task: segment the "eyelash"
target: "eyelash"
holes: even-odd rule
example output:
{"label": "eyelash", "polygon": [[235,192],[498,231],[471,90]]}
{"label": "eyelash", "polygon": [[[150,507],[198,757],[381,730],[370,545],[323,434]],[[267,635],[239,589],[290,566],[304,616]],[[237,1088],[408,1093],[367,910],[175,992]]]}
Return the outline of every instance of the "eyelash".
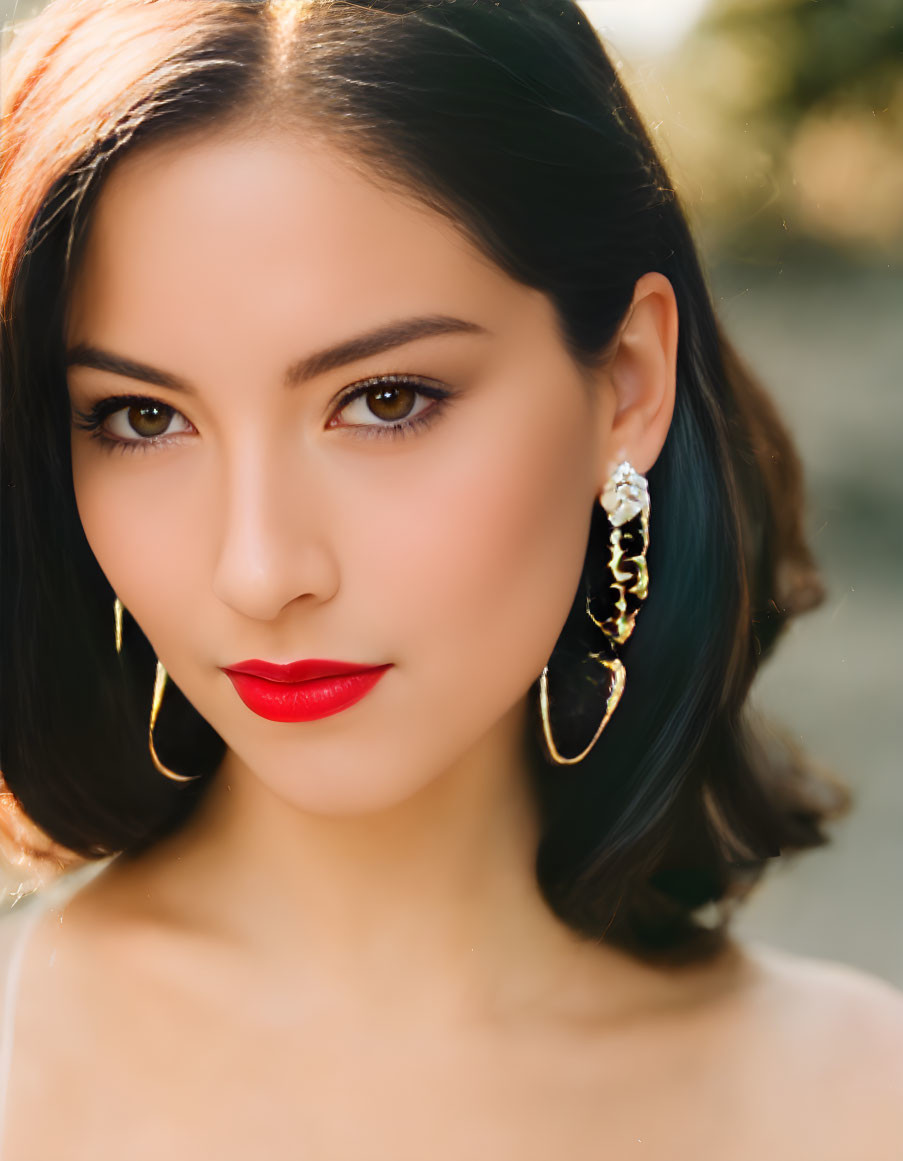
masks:
{"label": "eyelash", "polygon": [[[372,377],[359,384],[342,397],[332,417],[337,415],[356,399],[381,387],[399,385],[413,387],[416,394],[434,399],[434,406],[410,419],[404,419],[393,424],[345,425],[353,429],[359,429],[354,438],[403,438],[429,426],[441,414],[450,396],[449,392],[429,386],[412,376],[390,374]],[[101,427],[106,419],[127,407],[153,406],[176,415],[180,413],[174,408],[151,397],[134,395],[118,395],[102,399],[86,412],[74,409],[74,426],[87,431],[106,450],[135,451],[139,449],[147,451],[152,447],[167,443],[176,436],[163,435],[125,440],[108,436]]]}

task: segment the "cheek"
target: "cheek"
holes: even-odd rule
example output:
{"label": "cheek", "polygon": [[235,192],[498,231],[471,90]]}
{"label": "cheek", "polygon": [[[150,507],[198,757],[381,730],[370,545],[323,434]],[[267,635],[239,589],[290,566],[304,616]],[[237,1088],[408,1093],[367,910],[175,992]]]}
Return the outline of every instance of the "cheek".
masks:
{"label": "cheek", "polygon": [[126,465],[116,462],[120,454],[138,456],[143,453],[101,453],[83,448],[74,440],[72,453],[75,500],[86,539],[103,573],[127,609],[154,638],[155,617],[173,618],[181,595],[192,588],[187,576],[192,570],[192,538],[188,533],[192,522],[177,517],[182,510],[166,481],[165,490],[160,487],[166,473],[154,472],[152,466]]}
{"label": "cheek", "polygon": [[516,700],[539,675],[559,635],[577,590],[589,534],[593,489],[587,427],[578,413],[564,412],[552,418],[540,411],[504,425],[490,423],[464,441],[449,440],[447,453],[437,445],[436,462],[394,533],[384,524],[381,530],[392,546],[372,544],[370,569],[381,572],[377,590],[390,596],[398,617],[399,642],[405,641],[418,659],[418,672],[459,703],[462,697],[493,711]]}

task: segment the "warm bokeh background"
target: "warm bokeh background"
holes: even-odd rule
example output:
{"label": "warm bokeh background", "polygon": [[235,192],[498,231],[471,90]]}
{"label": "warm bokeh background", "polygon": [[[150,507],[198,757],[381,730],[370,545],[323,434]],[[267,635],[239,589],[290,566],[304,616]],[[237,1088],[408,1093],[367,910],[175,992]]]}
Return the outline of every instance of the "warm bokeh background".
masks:
{"label": "warm bokeh background", "polygon": [[[903,474],[898,465],[903,425],[903,162],[903,23],[898,0],[585,0],[581,5],[594,21],[653,132],[690,214],[722,318],[741,351],[771,388],[798,441],[808,477],[807,526],[829,590],[825,604],[793,625],[754,687],[755,705],[788,728],[813,755],[842,775],[854,793],[854,812],[834,827],[831,845],[773,869],[735,921],[739,935],[863,967],[903,987],[903,790],[899,696],[902,690],[900,580],[903,557]],[[41,0],[0,0],[3,24],[42,8]]]}

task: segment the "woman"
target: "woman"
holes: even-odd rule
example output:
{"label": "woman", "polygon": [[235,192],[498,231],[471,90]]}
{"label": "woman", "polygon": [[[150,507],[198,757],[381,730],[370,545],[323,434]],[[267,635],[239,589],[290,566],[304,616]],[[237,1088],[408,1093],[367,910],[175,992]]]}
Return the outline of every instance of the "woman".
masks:
{"label": "woman", "polygon": [[771,858],[818,844],[843,795],[751,733],[742,708],[752,677],[787,619],[822,596],[801,528],[800,466],[780,420],[720,332],[681,207],[631,103],[580,9],[561,0],[331,2],[327,0],[56,0],[13,40],[6,63],[3,181],[3,774],[22,811],[58,846],[107,866],[55,908],[36,895],[7,921],[5,1161],[50,1157],[432,1159],[900,1157],[903,1001],[893,988],[854,970],[737,943],[727,918]]}

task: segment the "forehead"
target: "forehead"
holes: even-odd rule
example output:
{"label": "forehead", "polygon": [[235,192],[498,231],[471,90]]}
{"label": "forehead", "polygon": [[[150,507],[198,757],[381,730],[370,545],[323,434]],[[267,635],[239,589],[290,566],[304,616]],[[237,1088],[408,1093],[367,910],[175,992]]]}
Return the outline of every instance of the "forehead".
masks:
{"label": "forehead", "polygon": [[197,337],[212,328],[221,334],[238,325],[243,333],[279,334],[286,325],[298,331],[300,319],[317,331],[342,331],[342,318],[356,322],[382,321],[387,312],[453,307],[500,316],[528,292],[491,262],[442,215],[373,182],[344,159],[338,147],[305,140],[300,134],[272,132],[260,137],[208,137],[148,146],[123,160],[110,174],[97,202],[74,286],[70,315],[78,329],[99,327],[127,338],[137,318],[143,327],[158,325],[173,337],[185,329]]}

